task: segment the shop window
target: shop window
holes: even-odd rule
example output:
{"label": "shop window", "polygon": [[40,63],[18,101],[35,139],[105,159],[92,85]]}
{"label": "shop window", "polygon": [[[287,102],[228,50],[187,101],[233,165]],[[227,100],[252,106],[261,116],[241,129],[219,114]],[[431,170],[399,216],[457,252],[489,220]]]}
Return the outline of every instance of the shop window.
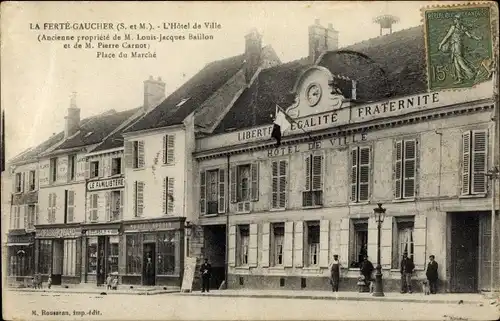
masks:
{"label": "shop window", "polygon": [[50,173],[49,180],[50,178],[50,183],[53,183],[57,181],[58,164],[57,159],[58,158],[51,158],[50,161]]}
{"label": "shop window", "polygon": [[97,237],[91,237],[87,239],[87,250],[88,256],[87,273],[92,274],[96,274],[97,270],[98,254],[98,241]]}
{"label": "shop window", "polygon": [[122,173],[122,171],[121,166],[122,168],[121,161],[122,159],[119,157],[115,158],[112,158],[112,164],[111,175],[118,175]]}
{"label": "shop window", "polygon": [[32,259],[32,247],[20,246],[9,246],[9,254],[8,275],[15,276],[26,276],[31,275],[32,271],[31,261]]}
{"label": "shop window", "polygon": [[39,240],[39,267],[38,269],[39,273],[43,274],[47,274],[51,273],[52,263],[52,240]]}
{"label": "shop window", "polygon": [[287,202],[287,185],[288,177],[287,179],[288,171],[288,160],[281,160],[279,161],[272,162],[272,197],[271,208],[276,209],[285,209]]}
{"label": "shop window", "polygon": [[172,232],[160,233],[158,235],[158,254],[157,270],[159,275],[169,275],[175,273],[176,261],[176,248],[178,245],[178,241],[177,232],[171,231]]}
{"label": "shop window", "polygon": [[109,272],[111,273],[115,272],[118,273],[118,269],[119,247],[119,237],[117,236],[110,236],[109,239],[108,261]]}
{"label": "shop window", "polygon": [[239,226],[238,227],[238,238],[239,242],[238,251],[238,265],[240,266],[244,266],[248,265],[249,249],[249,225],[241,225]]}
{"label": "shop window", "polygon": [[111,211],[110,220],[112,221],[119,220],[122,214],[123,208],[123,198],[122,200],[123,195],[123,191],[112,191],[111,194]]}
{"label": "shop window", "polygon": [[408,217],[395,217],[393,220],[393,247],[392,268],[396,269],[400,268],[400,264],[402,259],[403,254],[406,252],[409,258],[413,258],[414,252],[414,216]]}
{"label": "shop window", "polygon": [[63,270],[63,275],[68,276],[75,276],[76,274],[76,240],[74,239],[70,239],[68,240],[64,240],[64,247]]}
{"label": "shop window", "polygon": [[371,150],[370,147],[356,147],[351,150],[351,194],[350,198],[351,202],[365,202],[369,200],[370,192],[370,180],[371,172],[370,168],[371,158],[370,154]]}
{"label": "shop window", "polygon": [[305,159],[305,174],[304,172],[306,182],[302,197],[303,197],[303,207],[316,206],[321,206],[323,197],[323,155],[308,155]]}
{"label": "shop window", "polygon": [[126,235],[126,251],[127,255],[126,259],[127,269],[126,267],[127,274],[141,274],[142,263],[141,258],[141,247],[140,249],[141,243],[140,237],[139,233],[134,235]]}
{"label": "shop window", "polygon": [[36,188],[36,172],[34,170],[30,170],[32,171],[29,171],[29,191],[34,191]]}
{"label": "shop window", "polygon": [[359,268],[362,261],[363,261],[364,257],[368,255],[367,251],[368,235],[368,219],[358,219],[354,220],[351,220],[350,237],[350,249],[349,253],[351,253],[349,261],[350,261],[350,268]]}
{"label": "shop window", "polygon": [[284,233],[284,223],[276,223],[272,225],[272,240],[271,238],[272,259],[271,261],[273,266],[283,266],[283,255]]}
{"label": "shop window", "polygon": [[99,173],[99,161],[93,161],[91,162],[90,163],[90,178],[95,178],[100,176]]}
{"label": "shop window", "polygon": [[17,193],[21,193],[22,191],[22,173],[16,173],[15,176],[15,192]]}
{"label": "shop window", "polygon": [[319,263],[320,241],[320,225],[318,221],[313,221],[309,222],[306,222],[306,231],[305,229],[306,234],[305,238],[307,243],[306,251],[305,255],[307,264],[309,266],[317,266]]}
{"label": "shop window", "polygon": [[76,155],[69,155],[68,158],[68,181],[74,181],[76,176]]}
{"label": "shop window", "polygon": [[411,199],[415,197],[416,191],[416,176],[418,164],[417,163],[418,155],[417,140],[413,139],[408,140],[402,140],[396,141],[395,146],[394,185],[395,185],[394,189],[395,199]]}
{"label": "shop window", "polygon": [[487,175],[486,177],[488,155],[487,154],[487,130],[475,130],[471,131],[463,132],[462,141],[462,195],[470,195],[485,194],[487,190]]}

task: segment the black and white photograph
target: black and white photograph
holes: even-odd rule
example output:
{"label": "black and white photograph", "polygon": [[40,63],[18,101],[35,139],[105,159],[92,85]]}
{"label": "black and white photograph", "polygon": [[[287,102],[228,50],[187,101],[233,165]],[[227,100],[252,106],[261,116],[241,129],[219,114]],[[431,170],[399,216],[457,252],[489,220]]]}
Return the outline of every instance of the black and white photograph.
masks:
{"label": "black and white photograph", "polygon": [[80,1],[6,1],[1,3],[1,185],[2,319],[9,320],[496,320],[500,318],[500,188],[499,9],[495,1]]}

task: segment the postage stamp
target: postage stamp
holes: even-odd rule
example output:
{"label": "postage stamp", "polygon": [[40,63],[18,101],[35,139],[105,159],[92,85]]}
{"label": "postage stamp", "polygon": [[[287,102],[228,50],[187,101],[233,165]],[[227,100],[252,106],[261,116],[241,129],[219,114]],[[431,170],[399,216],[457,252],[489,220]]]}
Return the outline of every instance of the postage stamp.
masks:
{"label": "postage stamp", "polygon": [[494,70],[493,47],[493,38],[491,26],[491,8],[489,4],[474,4],[462,6],[447,6],[427,8],[422,9],[424,21],[427,65],[428,86],[429,90],[467,88],[491,79]]}

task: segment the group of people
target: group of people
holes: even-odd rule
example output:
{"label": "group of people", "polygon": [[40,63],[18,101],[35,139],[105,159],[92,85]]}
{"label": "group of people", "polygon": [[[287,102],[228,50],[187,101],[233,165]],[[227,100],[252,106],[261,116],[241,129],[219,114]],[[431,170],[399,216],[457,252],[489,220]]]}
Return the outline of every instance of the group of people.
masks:
{"label": "group of people", "polygon": [[[411,283],[412,277],[415,267],[413,261],[406,252],[405,252],[400,263],[401,283],[401,293],[412,293],[412,287]],[[426,272],[426,276],[430,294],[434,294],[437,293],[438,274],[438,264],[435,260],[435,256],[430,254]],[[330,265],[330,281],[333,292],[338,292],[340,280],[340,269],[341,267],[338,255],[334,255],[332,263]],[[367,288],[374,280],[372,276],[374,269],[373,264],[369,261],[367,256],[363,255],[363,260],[359,265],[362,278],[361,278]]]}

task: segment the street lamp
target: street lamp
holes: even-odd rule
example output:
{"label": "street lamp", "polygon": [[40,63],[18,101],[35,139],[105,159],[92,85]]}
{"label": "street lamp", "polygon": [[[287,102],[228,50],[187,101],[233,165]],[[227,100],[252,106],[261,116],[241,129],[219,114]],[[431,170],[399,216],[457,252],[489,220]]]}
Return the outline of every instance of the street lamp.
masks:
{"label": "street lamp", "polygon": [[374,218],[377,224],[378,235],[377,244],[377,263],[375,277],[375,283],[374,290],[372,296],[378,297],[382,297],[384,296],[382,280],[381,254],[381,227],[384,220],[385,216],[386,209],[382,207],[382,203],[377,203],[378,207],[373,209],[374,213]]}

